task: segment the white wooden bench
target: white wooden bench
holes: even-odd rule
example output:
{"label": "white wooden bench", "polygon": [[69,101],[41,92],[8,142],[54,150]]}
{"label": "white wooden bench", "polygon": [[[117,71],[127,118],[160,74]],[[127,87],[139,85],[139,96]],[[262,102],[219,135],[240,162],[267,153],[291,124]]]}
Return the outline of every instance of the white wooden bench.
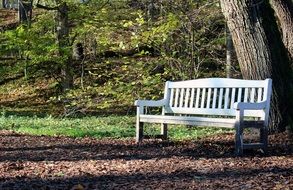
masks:
{"label": "white wooden bench", "polygon": [[[165,85],[164,98],[158,101],[146,100],[136,100],[135,104],[137,108],[136,135],[136,142],[140,142],[147,137],[143,133],[143,123],[161,123],[161,134],[157,136],[163,139],[167,139],[167,124],[177,124],[220,127],[235,128],[236,132],[235,137],[235,148],[237,156],[243,154],[243,149],[256,148],[260,148],[266,152],[268,141],[268,124],[270,104],[270,99],[272,91],[272,79],[260,80],[249,80],[218,78],[207,78],[203,79],[173,82],[167,81]],[[249,144],[243,143],[243,128],[260,128],[260,139],[259,143],[251,143]],[[162,115],[149,115],[145,111],[147,107],[162,107]]]}

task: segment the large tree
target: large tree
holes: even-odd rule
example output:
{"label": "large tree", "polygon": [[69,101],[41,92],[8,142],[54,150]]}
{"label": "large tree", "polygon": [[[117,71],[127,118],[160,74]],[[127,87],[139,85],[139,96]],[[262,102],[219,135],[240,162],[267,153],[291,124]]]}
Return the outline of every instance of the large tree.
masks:
{"label": "large tree", "polygon": [[281,30],[282,32],[282,36],[283,42],[288,51],[289,54],[291,58],[292,61],[293,59],[293,1],[289,0],[271,0],[270,2],[276,14],[279,21]]}
{"label": "large tree", "polygon": [[289,104],[290,91],[292,91],[292,80],[289,76],[293,73],[290,68],[290,63],[288,55],[280,34],[276,20],[274,16],[274,12],[270,5],[269,0],[221,0],[221,6],[231,33],[238,60],[242,74],[244,79],[258,79],[273,78],[273,95],[271,104],[270,121],[270,131],[283,131],[289,122],[293,115],[289,113],[292,105]]}

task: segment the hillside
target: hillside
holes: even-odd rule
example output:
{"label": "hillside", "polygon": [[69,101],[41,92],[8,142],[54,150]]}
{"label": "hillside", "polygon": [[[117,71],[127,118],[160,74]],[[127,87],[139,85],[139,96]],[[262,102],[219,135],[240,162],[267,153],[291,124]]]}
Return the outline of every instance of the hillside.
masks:
{"label": "hillside", "polygon": [[16,27],[18,23],[17,18],[18,14],[17,16],[17,11],[15,10],[0,9],[0,31],[2,31],[8,29],[14,28]]}
{"label": "hillside", "polygon": [[[133,103],[136,98],[153,99],[161,98],[164,82],[168,80],[182,80],[206,77],[225,77],[225,28],[223,16],[217,3],[211,4],[190,4],[189,9],[179,3],[174,5],[166,4],[154,4],[152,17],[142,0],[140,4],[129,4],[121,2],[106,4],[85,5],[69,4],[69,40],[71,44],[61,48],[65,50],[62,58],[57,56],[60,48],[56,47],[55,19],[56,11],[41,10],[39,15],[34,16],[31,26],[21,25],[16,29],[1,31],[0,38],[4,40],[0,47],[0,103],[2,112],[25,115],[49,115],[68,116],[115,113],[120,114],[131,114],[134,110]],[[64,70],[64,63],[70,64],[70,70],[73,80],[73,88],[64,91],[60,71]],[[15,22],[12,15],[16,12],[2,10],[3,20],[2,25],[8,26]],[[237,76],[238,72],[233,72]]]}

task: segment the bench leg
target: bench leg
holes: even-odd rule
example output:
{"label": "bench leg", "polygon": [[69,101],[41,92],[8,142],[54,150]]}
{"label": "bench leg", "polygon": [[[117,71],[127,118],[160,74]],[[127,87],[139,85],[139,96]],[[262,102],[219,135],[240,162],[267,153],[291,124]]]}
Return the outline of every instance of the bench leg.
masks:
{"label": "bench leg", "polygon": [[235,147],[236,151],[235,152],[237,156],[242,156],[243,154],[243,130],[241,126],[239,124],[237,127],[236,125],[235,141]]}
{"label": "bench leg", "polygon": [[268,130],[266,126],[264,126],[264,127],[260,129],[260,143],[263,143],[263,148],[261,149],[265,152],[263,153],[267,153],[268,145]]}
{"label": "bench leg", "polygon": [[143,122],[141,122],[137,121],[136,126],[136,143],[138,143],[142,141],[143,137]]}
{"label": "bench leg", "polygon": [[167,133],[168,128],[167,124],[163,123],[161,125],[161,132],[162,138],[163,140],[167,140],[168,132]]}

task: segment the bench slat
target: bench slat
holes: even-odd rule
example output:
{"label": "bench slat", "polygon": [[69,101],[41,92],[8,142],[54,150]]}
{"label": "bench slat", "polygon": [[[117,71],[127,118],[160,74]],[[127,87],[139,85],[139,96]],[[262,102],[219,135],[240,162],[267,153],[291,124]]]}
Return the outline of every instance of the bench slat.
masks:
{"label": "bench slat", "polygon": [[180,89],[178,103],[179,103],[177,107],[182,107],[183,99],[183,90],[185,89],[181,88]]}
{"label": "bench slat", "polygon": [[198,108],[199,104],[200,90],[200,88],[197,88],[196,95],[196,101],[195,108]]}
{"label": "bench slat", "polygon": [[140,121],[142,122],[155,123],[160,123],[177,124],[190,125],[207,126],[211,126],[229,128],[233,128],[235,124],[236,120],[234,119],[213,118],[194,117],[182,116],[172,116],[150,115],[140,115]]}
{"label": "bench slat", "polygon": [[250,96],[250,102],[253,103],[255,102],[255,88],[252,88]]}
{"label": "bench slat", "polygon": [[214,88],[213,96],[212,109],[215,109],[216,106],[217,94],[218,89],[216,88]]}
{"label": "bench slat", "polygon": [[174,100],[173,102],[174,98],[174,89],[172,88],[170,92],[170,97],[169,104],[172,108],[173,106]]}
{"label": "bench slat", "polygon": [[261,102],[262,100],[262,92],[263,88],[258,88],[258,92],[257,93],[258,95],[257,102]]}
{"label": "bench slat", "polygon": [[204,105],[206,97],[206,90],[204,87],[202,90],[201,103],[200,108],[204,108]]}
{"label": "bench slat", "polygon": [[190,89],[191,88],[186,88],[185,99],[184,103],[184,107],[186,107],[187,108],[189,103]]}
{"label": "bench slat", "polygon": [[206,108],[210,108],[211,102],[211,93],[212,89],[210,88],[208,88],[208,92],[207,101]]}
{"label": "bench slat", "polygon": [[244,98],[243,102],[247,102],[248,100],[248,92],[249,88],[245,88],[244,94]]}
{"label": "bench slat", "polygon": [[230,88],[226,88],[225,90],[225,94],[224,105],[224,109],[227,109],[228,107],[229,98]]}
{"label": "bench slat", "polygon": [[183,81],[171,82],[168,87],[171,88],[182,88],[182,86],[187,86],[191,88],[217,88],[221,87],[226,88],[231,88],[248,87],[248,86],[252,88],[255,87],[265,86],[267,82],[266,80],[247,80],[237,79],[217,78],[208,78],[204,79],[199,79]]}
{"label": "bench slat", "polygon": [[[140,115],[140,121],[144,122],[157,123],[170,123],[175,124],[177,123],[175,122],[180,122],[176,124],[184,124],[185,124],[185,122],[199,122],[222,123],[227,123],[232,126],[233,123],[233,127],[236,121],[234,118],[208,118],[204,117],[186,116],[175,116],[163,115],[165,116],[159,115]],[[264,126],[264,121],[256,121],[253,120],[249,121],[244,121],[243,124],[243,128],[263,128]],[[184,123],[181,123],[180,119],[181,120],[185,120],[184,121]]]}
{"label": "bench slat", "polygon": [[[228,116],[232,116],[236,114],[236,110],[234,109],[215,109],[209,108],[211,109],[203,108],[187,108],[169,107],[165,107],[166,114],[167,113],[172,113],[176,114],[176,113],[180,114],[184,114],[201,115],[219,115]],[[245,112],[245,116],[262,117],[263,115],[263,110],[246,110]]]}
{"label": "bench slat", "polygon": [[234,88],[232,88],[232,91],[230,104],[230,108],[233,108],[233,106],[235,102],[235,93],[236,89]]}
{"label": "bench slat", "polygon": [[173,106],[174,107],[178,107],[178,100],[180,88],[176,88],[175,98],[175,102]]}
{"label": "bench slat", "polygon": [[238,93],[237,102],[241,102],[242,92],[242,88],[238,88]]}
{"label": "bench slat", "polygon": [[223,88],[220,88],[220,92],[218,102],[218,109],[221,109],[222,108],[223,94]]}
{"label": "bench slat", "polygon": [[194,104],[194,98],[195,92],[195,88],[192,88],[191,93],[191,99],[189,108],[193,108]]}

